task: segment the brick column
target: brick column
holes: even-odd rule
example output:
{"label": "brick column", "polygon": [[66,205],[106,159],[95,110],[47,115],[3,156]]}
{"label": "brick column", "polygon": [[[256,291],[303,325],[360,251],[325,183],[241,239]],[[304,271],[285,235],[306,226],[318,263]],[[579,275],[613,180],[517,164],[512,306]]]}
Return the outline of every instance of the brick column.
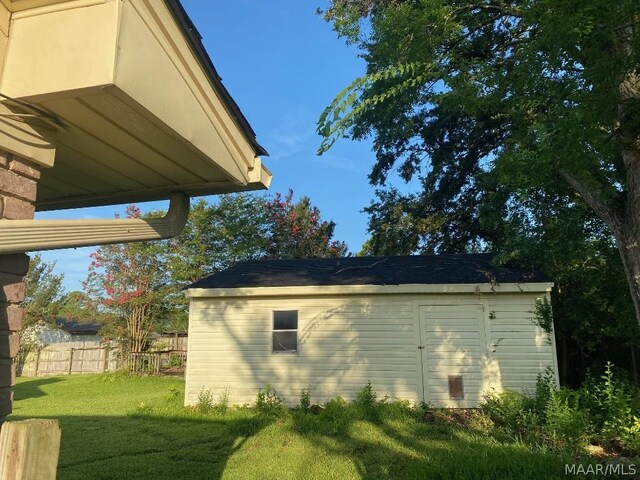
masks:
{"label": "brick column", "polygon": [[[23,279],[27,272],[30,258],[24,254],[0,255],[0,424],[12,410],[13,390],[16,375],[15,360],[19,346],[18,332],[21,328],[24,312],[20,306],[25,294],[25,285]],[[40,174],[39,167],[0,149],[0,219],[32,219],[34,215],[37,184]]]}

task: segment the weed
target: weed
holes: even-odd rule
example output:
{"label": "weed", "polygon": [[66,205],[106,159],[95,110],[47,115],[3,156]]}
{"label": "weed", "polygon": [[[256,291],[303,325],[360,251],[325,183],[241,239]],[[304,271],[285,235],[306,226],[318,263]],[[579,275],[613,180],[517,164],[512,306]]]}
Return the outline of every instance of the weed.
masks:
{"label": "weed", "polygon": [[226,414],[228,412],[230,401],[230,396],[229,387],[225,386],[219,394],[219,400],[215,407],[216,411],[222,414]]}
{"label": "weed", "polygon": [[211,391],[202,387],[198,395],[198,399],[196,405],[196,411],[202,414],[206,415],[212,412],[214,407],[213,396]]}
{"label": "weed", "polygon": [[178,388],[174,385],[172,385],[168,387],[167,392],[163,397],[166,403],[167,402],[172,402],[176,400],[180,397],[180,392]]}
{"label": "weed", "polygon": [[279,414],[286,410],[286,406],[281,398],[277,396],[277,391],[269,384],[263,389],[259,389],[257,394],[255,406],[257,411],[262,414],[270,416],[278,415]]}
{"label": "weed", "polygon": [[372,408],[376,406],[377,400],[377,395],[372,386],[371,381],[368,381],[366,385],[356,394],[356,397],[354,402],[357,406],[367,408]]}
{"label": "weed", "polygon": [[311,392],[309,388],[303,388],[301,391],[300,395],[299,408],[304,412],[309,412],[311,408]]}

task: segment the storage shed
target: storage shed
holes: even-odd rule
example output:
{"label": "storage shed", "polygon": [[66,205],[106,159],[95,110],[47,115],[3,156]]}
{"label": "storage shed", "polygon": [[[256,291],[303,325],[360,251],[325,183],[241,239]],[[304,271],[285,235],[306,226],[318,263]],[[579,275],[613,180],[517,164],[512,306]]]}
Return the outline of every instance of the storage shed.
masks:
{"label": "storage shed", "polygon": [[195,283],[186,290],[190,300],[189,335],[185,404],[196,404],[199,392],[207,388],[215,396],[227,392],[232,403],[252,403],[259,389],[271,384],[290,406],[297,403],[302,388],[310,388],[313,402],[323,403],[339,395],[350,399],[370,380],[379,396],[429,402],[438,406],[475,407],[487,390],[508,388],[520,390],[533,388],[538,374],[550,367],[558,378],[554,338],[535,323],[536,302],[548,297],[552,284],[538,272],[495,266],[489,254],[454,255],[246,261]]}

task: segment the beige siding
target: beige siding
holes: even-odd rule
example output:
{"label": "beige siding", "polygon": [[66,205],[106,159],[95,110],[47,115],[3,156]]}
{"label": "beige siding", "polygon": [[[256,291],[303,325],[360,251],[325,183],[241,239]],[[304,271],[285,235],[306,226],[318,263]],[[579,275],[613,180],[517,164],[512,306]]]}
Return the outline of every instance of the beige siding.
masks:
{"label": "beige siding", "polygon": [[[418,400],[418,360],[415,339],[414,306],[404,298],[374,298],[262,299],[234,301],[195,299],[191,302],[186,402],[193,403],[203,385],[215,392],[228,387],[233,403],[253,402],[259,388],[271,383],[290,403],[297,403],[301,388],[311,388],[314,402],[323,402],[338,395],[351,397],[370,380],[379,394]],[[271,354],[271,334],[272,310],[298,309],[298,354]]]}
{"label": "beige siding", "polygon": [[[339,395],[350,399],[370,380],[379,396],[399,397],[418,402],[424,399],[423,383],[430,385],[435,404],[448,404],[444,400],[448,393],[431,380],[447,374],[443,366],[434,361],[429,368],[423,369],[420,333],[420,308],[429,305],[476,305],[481,317],[479,323],[464,321],[448,326],[443,314],[438,329],[449,327],[456,339],[455,346],[470,344],[473,377],[467,380],[464,386],[478,391],[496,387],[526,388],[534,384],[537,373],[547,365],[553,365],[552,347],[544,343],[543,335],[531,320],[535,294],[506,295],[500,294],[426,294],[422,295],[360,295],[356,296],[223,298],[195,297],[191,299],[186,390],[186,404],[195,403],[202,388],[210,389],[216,399],[223,391],[228,391],[232,404],[253,403],[258,389],[270,384],[292,405],[297,403],[301,388],[311,388],[313,402],[324,402]],[[298,354],[271,354],[272,310],[298,310]],[[426,342],[436,358],[443,347],[440,339],[426,330]],[[479,394],[467,402],[469,407],[480,398]],[[502,338],[493,354],[491,344]],[[448,355],[442,359],[449,366],[452,356]],[[495,319],[489,320],[489,311],[495,311]]]}
{"label": "beige siding", "polygon": [[491,299],[488,303],[488,308],[491,313],[489,321],[491,329],[491,339],[492,353],[497,361],[496,382],[495,387],[522,390],[530,390],[534,388],[538,372],[543,372],[549,365],[557,374],[557,368],[555,364],[555,350],[551,338],[541,328],[534,324],[534,316],[535,300],[542,296],[511,294],[495,300]]}

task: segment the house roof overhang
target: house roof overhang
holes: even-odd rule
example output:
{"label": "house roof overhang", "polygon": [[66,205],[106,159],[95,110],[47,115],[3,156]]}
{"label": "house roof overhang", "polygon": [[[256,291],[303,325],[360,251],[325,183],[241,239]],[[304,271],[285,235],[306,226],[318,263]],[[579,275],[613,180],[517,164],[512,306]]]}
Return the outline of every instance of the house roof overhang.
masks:
{"label": "house roof overhang", "polygon": [[260,287],[234,288],[192,288],[185,291],[187,297],[192,299],[199,298],[212,298],[221,299],[243,297],[301,297],[334,296],[392,295],[429,294],[482,294],[515,293],[536,293],[545,294],[551,291],[554,283],[546,282],[530,283],[506,283],[497,285],[489,283],[467,284],[418,284],[396,285],[356,285],[312,286]]}
{"label": "house roof overhang", "polygon": [[257,142],[253,130],[225,88],[201,42],[199,35],[178,0],[0,0],[0,52],[3,61],[0,76],[0,147],[31,160],[44,168],[38,187],[37,210],[46,210],[166,199],[173,191],[195,196],[268,188],[272,176],[259,157],[267,153]]}

